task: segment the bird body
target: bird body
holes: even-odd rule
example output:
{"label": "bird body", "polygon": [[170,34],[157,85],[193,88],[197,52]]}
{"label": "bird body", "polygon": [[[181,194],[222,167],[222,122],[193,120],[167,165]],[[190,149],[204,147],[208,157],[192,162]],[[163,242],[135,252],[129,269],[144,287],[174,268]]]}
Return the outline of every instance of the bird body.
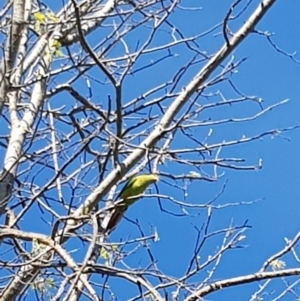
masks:
{"label": "bird body", "polygon": [[154,174],[145,174],[141,175],[138,175],[131,177],[125,185],[119,194],[117,198],[117,200],[123,199],[125,202],[130,204],[134,201],[136,201],[135,195],[136,196],[138,196],[144,192],[149,185],[158,181],[158,176]]}
{"label": "bird body", "polygon": [[140,175],[136,175],[130,178],[124,186],[118,196],[116,201],[121,201],[114,210],[106,228],[106,230],[111,231],[117,224],[120,220],[127,209],[131,205],[138,200],[141,194],[146,190],[149,185],[158,181],[158,175],[154,174],[144,174]]}

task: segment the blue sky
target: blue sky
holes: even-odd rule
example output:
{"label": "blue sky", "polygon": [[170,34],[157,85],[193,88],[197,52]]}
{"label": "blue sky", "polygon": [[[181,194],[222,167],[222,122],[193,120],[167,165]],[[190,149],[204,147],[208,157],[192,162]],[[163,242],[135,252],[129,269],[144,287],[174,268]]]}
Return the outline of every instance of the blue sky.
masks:
{"label": "blue sky", "polygon": [[[246,237],[241,243],[242,248],[226,252],[213,279],[222,279],[257,272],[267,258],[285,246],[284,238],[292,239],[299,230],[300,162],[300,152],[299,129],[275,135],[268,135],[259,140],[222,149],[221,154],[224,157],[244,158],[246,161],[240,165],[256,165],[262,160],[262,169],[255,171],[239,171],[227,169],[217,169],[223,174],[214,184],[203,181],[186,182],[189,186],[186,202],[194,204],[205,204],[216,196],[226,183],[226,189],[214,203],[222,205],[229,203],[254,202],[250,205],[242,205],[213,210],[210,232],[234,225],[243,225],[247,219],[249,228],[245,233]],[[238,72],[232,75],[232,79],[239,90],[248,95],[256,96],[262,99],[262,106],[266,108],[287,98],[289,101],[254,120],[240,123],[233,122],[216,126],[207,126],[193,129],[192,133],[200,140],[204,139],[211,128],[213,133],[208,141],[212,143],[240,139],[244,134],[247,138],[267,131],[291,127],[299,125],[300,65],[275,50],[262,35],[252,33],[232,54],[235,62],[247,58],[238,68]],[[158,267],[167,275],[178,277],[182,276],[192,255],[197,235],[195,227],[200,228],[207,216],[207,209],[186,209],[190,216],[178,217],[162,212],[156,198],[146,198],[135,204],[125,215],[133,221],[137,218],[145,234],[149,236],[155,228],[159,237],[159,241],[150,243],[151,250],[156,258]],[[272,39],[279,48],[289,53],[299,52],[300,45],[299,0],[278,0],[257,27],[257,31],[273,33]],[[157,85],[172,79],[175,72],[186,65],[193,55],[183,44],[170,49],[173,56],[150,68],[137,73],[125,79],[123,90],[123,103],[127,102]],[[186,36],[192,36],[207,30],[223,19],[233,1],[223,0],[190,1],[183,0],[180,5],[185,7],[202,6],[200,11],[186,11],[178,9],[170,16],[170,21]],[[235,106],[224,106],[205,111],[199,118],[203,120],[207,118],[214,120],[234,118],[243,118],[259,112],[260,107],[255,103],[248,103]],[[92,80],[93,101],[104,106],[108,94],[113,95],[113,88],[96,83],[104,78],[96,67],[88,74],[98,80]],[[222,45],[224,41],[219,29],[197,41],[199,49],[210,54],[215,53]],[[177,183],[161,176],[161,181],[147,192],[163,194],[184,202],[184,195],[173,186]],[[123,220],[110,238],[111,242],[135,238],[141,235],[129,221]],[[238,297],[249,298],[257,285],[247,285],[242,288],[225,290],[217,294],[217,299]],[[139,249],[123,261],[132,268],[146,266],[150,262],[144,249]],[[200,261],[215,253],[222,241],[223,236],[217,236],[207,242],[199,254]],[[114,292],[118,300],[124,300],[137,294],[136,288],[128,288],[126,283],[113,280],[119,285]],[[237,96],[228,84],[220,83],[209,88],[205,93],[222,93],[227,99]],[[180,174],[195,171],[192,167],[179,165],[167,161],[160,171]],[[192,66],[182,78],[177,88],[179,92],[202,67],[202,62]],[[137,42],[145,39],[144,27],[125,39],[132,51],[136,46]],[[243,16],[229,24],[233,31],[237,30],[260,1],[253,1]],[[99,28],[86,39],[92,45],[96,45],[106,35],[108,30]],[[168,53],[163,51],[158,54],[143,56],[136,64],[135,70]],[[81,261],[84,249],[80,242],[67,242],[67,249],[79,248],[72,256]],[[25,229],[36,230],[36,226],[29,221],[40,212],[34,208],[22,222]],[[152,42],[153,46],[160,45],[171,39],[162,26],[162,30]],[[182,213],[181,208],[169,201],[161,199],[162,207],[174,213]],[[88,93],[85,84],[85,79],[81,79],[74,86],[86,97]],[[194,145],[183,145],[179,134],[171,144],[171,150]],[[55,13],[59,10],[61,2],[45,1]],[[45,171],[35,184],[41,185],[52,176]],[[51,100],[53,108],[62,106],[60,94]],[[82,189],[82,194],[77,197],[76,201],[78,205],[88,194],[89,189]],[[39,220],[39,230],[45,234],[49,234],[49,227]],[[92,168],[88,177],[92,183],[97,181],[96,170]],[[286,264],[289,269],[298,265],[290,257],[286,257]],[[110,55],[117,56],[124,50],[117,47]],[[206,271],[192,279],[197,282],[201,280]],[[200,96],[199,103],[204,104],[210,102]],[[65,79],[65,75],[61,75],[56,82],[62,83]],[[211,168],[204,166],[203,172],[211,173]],[[96,148],[101,146],[97,140],[92,146]],[[70,192],[66,189],[64,198],[68,199]],[[56,210],[63,212],[60,206],[53,204]],[[132,121],[126,121],[124,126],[129,126]],[[62,125],[61,130],[67,130],[67,125]],[[92,279],[101,282],[98,275]],[[183,181],[178,181],[177,185],[183,185]],[[78,168],[79,160],[73,167]],[[300,61],[300,54],[295,56]],[[216,298],[209,296],[210,300]],[[72,49],[78,49],[78,45]],[[200,156],[194,159],[200,160]]]}
{"label": "blue sky", "polygon": [[[258,141],[225,149],[224,154],[228,156],[245,158],[247,164],[257,164],[261,158],[264,166],[258,171],[236,171],[226,170],[224,176],[216,183],[196,182],[191,184],[187,201],[194,203],[204,203],[214,197],[220,190],[222,185],[228,180],[226,190],[216,203],[240,202],[264,199],[249,206],[231,207],[213,212],[211,229],[220,229],[231,224],[242,224],[246,219],[252,228],[245,233],[246,238],[242,243],[244,248],[232,251],[225,255],[215,278],[219,279],[256,272],[267,258],[285,246],[284,238],[292,238],[299,230],[299,167],[299,130],[266,137]],[[262,98],[264,107],[288,98],[289,102],[273,110],[260,118],[250,122],[214,127],[214,140],[237,139],[243,135],[254,135],[270,129],[283,128],[299,124],[299,94],[300,66],[274,50],[263,36],[252,34],[233,53],[236,60],[248,57],[232,78],[242,92]],[[206,210],[200,211],[198,217],[184,218],[172,217],[160,212],[157,206],[153,206],[150,201],[144,200],[130,209],[129,216],[133,218],[138,216],[140,223],[146,227],[150,223],[157,228],[161,240],[152,246],[155,255],[162,270],[169,275],[181,276],[192,253],[196,235],[193,225],[199,227],[206,215]],[[299,1],[278,1],[256,29],[263,32],[267,31],[275,34],[272,38],[278,47],[290,53],[298,51],[300,46],[298,35],[300,26],[298,21]],[[185,34],[192,35],[215,24],[217,19],[220,22],[232,1],[200,1],[203,10],[193,13],[175,13],[171,18]],[[234,109],[230,107],[210,111],[212,118],[244,117],[250,112],[255,111],[258,107],[242,105]],[[250,296],[255,286],[248,285],[243,288],[224,290],[217,298],[238,297],[245,299]],[[204,41],[199,42],[201,49],[211,52],[217,50],[223,42],[221,38],[208,36]],[[215,252],[221,240],[216,238],[200,254],[203,258]],[[113,236],[118,237],[128,234],[127,224],[124,220]],[[177,63],[169,63],[168,68],[176,69],[181,62],[190,59],[181,52]],[[215,86],[212,90],[219,90],[229,98],[232,92],[226,85]],[[166,194],[175,195],[171,189],[159,183],[158,188]],[[295,261],[286,258],[287,267],[295,267]],[[154,75],[149,73],[149,77],[159,79],[168,74]],[[136,262],[137,257],[131,261],[133,267]],[[175,172],[180,173],[180,167],[176,167]],[[259,2],[254,1],[252,8]],[[190,74],[195,74],[197,67]],[[168,209],[173,206],[167,203]],[[276,290],[278,283],[272,288]],[[187,75],[187,81],[191,78]],[[237,21],[234,25],[239,26]]]}

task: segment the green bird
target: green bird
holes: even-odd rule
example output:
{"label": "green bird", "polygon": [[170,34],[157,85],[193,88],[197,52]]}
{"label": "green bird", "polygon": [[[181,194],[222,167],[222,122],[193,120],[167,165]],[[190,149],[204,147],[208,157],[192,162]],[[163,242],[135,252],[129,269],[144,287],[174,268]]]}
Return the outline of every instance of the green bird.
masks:
{"label": "green bird", "polygon": [[115,227],[129,207],[131,205],[138,200],[140,196],[146,189],[149,185],[158,181],[159,177],[155,174],[143,174],[139,175],[136,175],[130,178],[121,191],[115,201],[121,201],[114,210],[106,228],[106,230],[111,231]]}

